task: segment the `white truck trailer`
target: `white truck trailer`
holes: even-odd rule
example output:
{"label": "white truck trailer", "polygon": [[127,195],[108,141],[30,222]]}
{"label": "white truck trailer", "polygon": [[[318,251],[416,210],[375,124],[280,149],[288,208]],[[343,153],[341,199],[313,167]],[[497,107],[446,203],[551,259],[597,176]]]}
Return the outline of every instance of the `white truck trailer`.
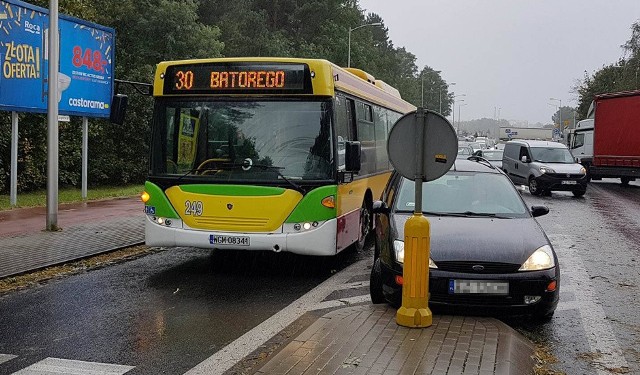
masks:
{"label": "white truck trailer", "polygon": [[499,140],[504,141],[519,139],[538,140],[553,140],[553,128],[535,128],[513,127],[499,127]]}

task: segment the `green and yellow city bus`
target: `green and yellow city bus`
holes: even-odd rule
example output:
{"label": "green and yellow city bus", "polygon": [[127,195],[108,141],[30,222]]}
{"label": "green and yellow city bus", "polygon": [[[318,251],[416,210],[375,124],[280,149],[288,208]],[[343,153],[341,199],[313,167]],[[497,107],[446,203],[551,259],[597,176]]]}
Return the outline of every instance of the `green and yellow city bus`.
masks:
{"label": "green and yellow city bus", "polygon": [[286,251],[299,254],[323,256],[334,255],[351,245],[362,247],[372,225],[371,214],[372,201],[379,197],[390,174],[391,167],[386,150],[387,137],[391,127],[401,115],[415,108],[402,100],[397,90],[360,70],[339,67],[325,60],[284,58],[225,58],[163,62],[158,65],[153,86],[154,108],[149,177],[145,185],[146,243],[152,246],[188,246],[217,249]]}

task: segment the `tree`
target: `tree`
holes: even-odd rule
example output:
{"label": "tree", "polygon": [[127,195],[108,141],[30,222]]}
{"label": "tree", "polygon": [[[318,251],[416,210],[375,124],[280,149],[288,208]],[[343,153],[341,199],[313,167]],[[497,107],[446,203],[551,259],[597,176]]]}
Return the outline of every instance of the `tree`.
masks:
{"label": "tree", "polygon": [[629,56],[613,64],[606,65],[590,75],[585,71],[583,80],[578,82],[574,89],[579,98],[579,104],[577,109],[579,118],[586,118],[588,110],[595,95],[612,92],[635,90],[640,88],[640,83],[638,75],[640,70],[640,22],[635,22],[631,28],[631,36],[629,40],[621,46]]}
{"label": "tree", "polygon": [[[569,126],[573,123],[574,119],[574,115],[577,113],[575,108],[567,106],[563,106],[555,112],[551,117],[553,124],[557,125],[560,124],[560,120],[562,120],[562,129]],[[559,116],[561,112],[562,116]]]}

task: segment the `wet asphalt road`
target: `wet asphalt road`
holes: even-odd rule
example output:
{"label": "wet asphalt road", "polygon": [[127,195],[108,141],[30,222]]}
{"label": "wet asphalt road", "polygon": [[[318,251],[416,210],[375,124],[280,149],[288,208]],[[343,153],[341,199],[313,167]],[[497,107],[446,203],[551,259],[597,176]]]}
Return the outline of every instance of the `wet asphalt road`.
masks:
{"label": "wet asphalt road", "polygon": [[543,204],[550,208],[550,214],[537,218],[551,241],[558,255],[561,268],[561,302],[551,323],[538,326],[516,320],[507,322],[537,341],[542,341],[559,360],[553,367],[568,374],[606,374],[619,373],[640,374],[640,181],[632,182],[630,186],[623,188],[615,178],[591,183],[584,198],[574,198],[571,193],[555,192],[549,197],[533,197],[526,190],[521,194],[529,206]]}
{"label": "wet asphalt road", "polygon": [[[0,374],[9,374],[48,357],[136,366],[129,374],[182,374],[286,306],[336,272],[359,259],[371,257],[371,251],[360,254],[347,253],[333,260],[272,253],[256,254],[239,253],[217,254],[197,249],[183,248],[158,252],[142,258],[50,282],[44,285],[0,297],[0,353],[18,356],[0,365]],[[571,374],[640,373],[640,296],[638,290],[640,282],[640,182],[624,188],[613,180],[591,183],[585,198],[575,198],[569,193],[558,192],[549,197],[533,197],[525,190],[521,193],[528,205],[543,204],[550,208],[550,213],[538,219],[556,249],[562,269],[561,301],[555,316],[551,322],[539,326],[521,318],[505,321],[549,349],[559,360],[552,368]]]}
{"label": "wet asphalt road", "polygon": [[290,254],[260,253],[218,253],[188,248],[163,251],[124,263],[49,282],[45,285],[0,297],[0,353],[18,356],[0,365],[0,374],[9,374],[48,357],[136,366],[129,374],[182,374],[286,306],[336,272],[359,259],[371,256],[370,252],[343,254],[335,259],[303,257]]}

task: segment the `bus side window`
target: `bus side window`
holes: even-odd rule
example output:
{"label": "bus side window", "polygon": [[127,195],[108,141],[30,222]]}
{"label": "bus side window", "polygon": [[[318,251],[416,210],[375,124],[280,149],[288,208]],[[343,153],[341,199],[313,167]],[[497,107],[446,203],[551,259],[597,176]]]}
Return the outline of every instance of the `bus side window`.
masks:
{"label": "bus side window", "polygon": [[376,172],[376,155],[375,132],[372,113],[372,106],[363,102],[357,102],[357,136],[362,148],[361,155],[361,169],[360,174],[363,175],[371,174]]}
{"label": "bus side window", "polygon": [[356,139],[353,130],[353,123],[352,112],[353,100],[347,98],[342,95],[337,95],[335,108],[336,118],[336,134],[337,138],[338,170],[344,170],[345,164],[345,142]]}
{"label": "bus side window", "polygon": [[389,163],[386,150],[388,134],[387,130],[388,114],[388,110],[384,108],[375,106],[374,111],[374,126],[375,138],[376,160],[376,171],[384,171],[389,169]]}
{"label": "bus side window", "polygon": [[346,103],[347,125],[349,133],[349,140],[359,140],[359,139],[356,127],[355,114],[355,104],[353,99],[346,98]]}

